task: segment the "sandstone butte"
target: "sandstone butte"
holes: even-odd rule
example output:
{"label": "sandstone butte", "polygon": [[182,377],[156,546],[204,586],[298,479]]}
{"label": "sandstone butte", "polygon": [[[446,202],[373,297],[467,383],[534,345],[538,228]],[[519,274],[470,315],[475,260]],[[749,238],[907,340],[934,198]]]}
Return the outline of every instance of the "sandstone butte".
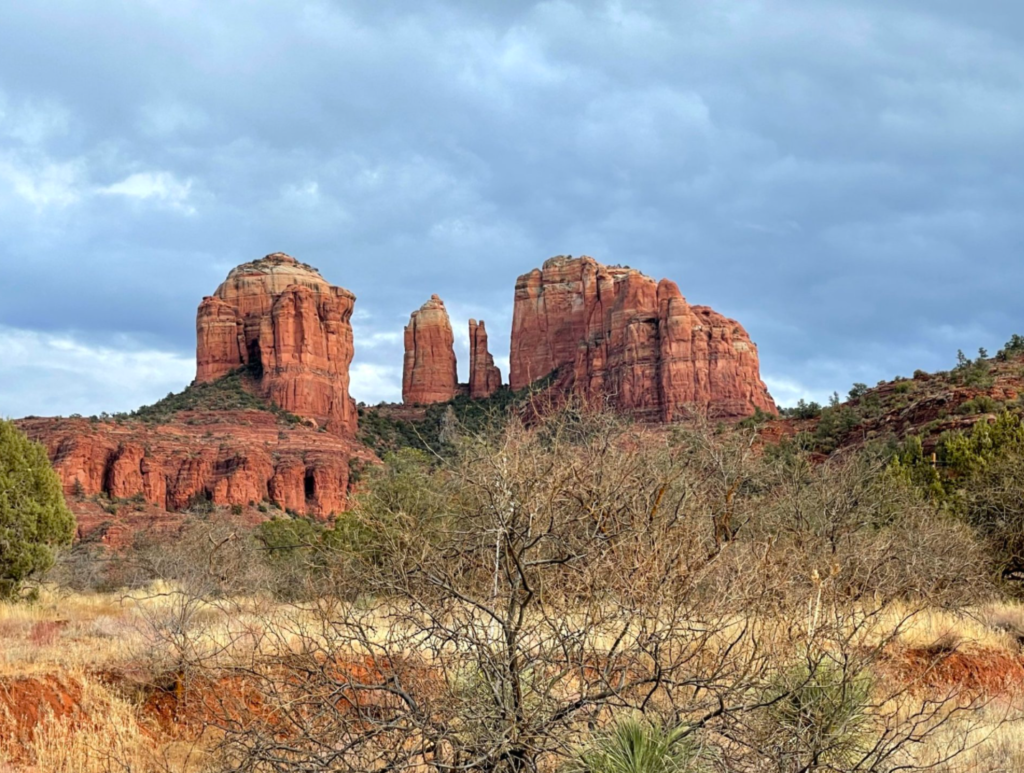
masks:
{"label": "sandstone butte", "polygon": [[554,373],[556,387],[611,406],[646,421],[669,422],[685,417],[693,407],[719,418],[735,418],[753,414],[756,409],[775,414],[778,410],[760,377],[757,349],[742,326],[709,308],[689,305],[673,281],[656,281],[631,268],[605,266],[588,257],[574,258],[558,256],[516,280],[510,359],[510,387],[516,391]]}
{"label": "sandstone butte", "polygon": [[374,455],[355,441],[356,411],[347,389],[354,342],[350,322],[355,297],[349,291],[330,285],[313,269],[280,252],[235,268],[213,296],[203,299],[197,315],[197,377],[192,389],[217,387],[230,374],[249,391],[306,420],[298,424],[270,410],[182,410],[149,422],[130,417],[113,420],[27,418],[17,423],[30,437],[44,444],[62,481],[69,504],[79,517],[81,536],[111,520],[96,495],[122,501],[121,512],[135,513],[139,522],[175,521],[171,515],[199,502],[250,509],[264,501],[298,513],[323,518],[343,510],[347,501],[351,459],[371,460]]}
{"label": "sandstone butte", "polygon": [[404,331],[403,402],[407,404],[429,404],[448,401],[454,398],[459,390],[453,333],[449,317],[443,301],[435,294],[417,310],[413,312]]}
{"label": "sandstone butte", "polygon": [[256,376],[258,393],[282,409],[313,421],[336,434],[354,436],[358,428],[355,402],[349,395],[349,369],[355,349],[350,321],[356,297],[346,289],[331,285],[314,269],[285,254],[276,253],[234,268],[212,296],[204,298],[197,313],[197,383],[212,382],[244,366]]}
{"label": "sandstone butte", "polygon": [[473,319],[469,319],[469,339],[470,361],[469,383],[468,387],[469,395],[472,399],[485,399],[493,395],[502,385],[500,370],[495,366],[493,357],[488,348],[488,339],[484,321],[477,322]]}

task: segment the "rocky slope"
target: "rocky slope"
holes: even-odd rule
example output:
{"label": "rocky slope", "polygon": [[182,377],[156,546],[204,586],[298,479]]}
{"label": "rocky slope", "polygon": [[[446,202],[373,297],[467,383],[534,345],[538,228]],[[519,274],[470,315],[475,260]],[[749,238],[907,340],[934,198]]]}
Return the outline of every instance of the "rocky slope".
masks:
{"label": "rocky slope", "polygon": [[459,391],[456,359],[454,351],[454,337],[449,317],[443,301],[435,294],[417,310],[413,312],[404,331],[403,402],[407,404],[429,404],[443,402],[453,399]]}
{"label": "rocky slope", "polygon": [[354,436],[357,421],[354,401],[349,396],[349,369],[355,349],[350,321],[356,297],[346,289],[332,286],[314,269],[281,252],[235,267],[213,295],[203,299],[197,314],[197,383],[212,382],[243,366],[256,376],[256,392],[285,410],[311,420],[335,434]]}
{"label": "rocky slope", "polygon": [[831,406],[802,403],[786,412],[781,420],[768,422],[761,430],[762,437],[769,442],[791,441],[823,457],[844,449],[873,443],[892,444],[913,436],[919,438],[926,454],[934,453],[946,434],[970,430],[976,423],[994,420],[997,415],[1007,411],[1024,415],[1024,348],[1015,349],[1008,347],[995,358],[983,357],[965,361],[949,371],[930,373],[916,371],[913,377],[880,382],[874,387],[856,385],[844,402],[836,396]]}
{"label": "rocky slope", "polygon": [[757,349],[741,325],[706,307],[688,305],[675,284],[665,279],[659,283],[633,269],[605,266],[588,257],[574,258],[560,256],[546,261],[541,268],[519,277],[516,284],[511,346],[510,386],[515,391],[555,372],[559,389],[580,394],[591,402],[606,404],[647,421],[670,422],[684,417],[691,407],[700,408],[719,418],[736,418],[753,414],[757,410],[775,414],[776,406],[760,378]]}

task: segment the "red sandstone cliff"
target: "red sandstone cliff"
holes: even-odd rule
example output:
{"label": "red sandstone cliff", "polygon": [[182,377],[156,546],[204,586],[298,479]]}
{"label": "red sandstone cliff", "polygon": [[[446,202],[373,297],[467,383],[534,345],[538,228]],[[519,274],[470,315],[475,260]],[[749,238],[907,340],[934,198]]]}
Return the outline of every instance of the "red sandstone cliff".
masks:
{"label": "red sandstone cliff", "polygon": [[350,321],[356,296],[347,290],[330,285],[313,269],[280,252],[234,268],[213,295],[202,300],[197,315],[197,383],[212,382],[243,366],[257,377],[256,391],[288,412],[313,420],[335,434],[355,435],[357,416],[354,402],[349,395],[349,369],[355,349]]}
{"label": "red sandstone cliff", "polygon": [[[250,508],[267,501],[287,510],[323,518],[344,511],[348,494],[350,457],[357,454],[369,460],[371,455],[348,440],[300,425],[287,426],[271,411],[186,411],[159,425],[135,420],[94,422],[87,419],[25,419],[18,422],[18,427],[45,446],[61,480],[69,503],[81,519],[83,509],[88,516],[88,498],[104,494],[112,500],[130,500],[151,505],[158,511],[175,512],[199,503]],[[87,531],[97,517],[85,518],[81,525]]]}
{"label": "red sandstone cliff", "polygon": [[458,391],[457,365],[454,350],[454,338],[449,318],[443,302],[437,295],[433,295],[420,309],[412,313],[409,324],[405,327],[404,336],[405,349],[403,375],[403,402],[407,404],[428,404],[452,400]]}
{"label": "red sandstone cliff", "polygon": [[474,399],[482,399],[492,396],[501,386],[501,374],[499,370],[494,364],[494,360],[488,348],[488,339],[484,322],[469,319],[469,339],[470,359],[469,392],[470,397]]}
{"label": "red sandstone cliff", "polygon": [[603,266],[589,257],[576,258],[557,257],[518,279],[515,294],[511,349],[510,386],[516,391],[558,370],[560,385],[592,400],[599,400],[645,420],[666,422],[683,417],[687,408],[698,407],[720,417],[738,417],[752,414],[757,408],[774,414],[777,410],[760,377],[757,349],[741,325],[705,307],[689,306],[674,283],[664,280],[660,284],[633,269]]}

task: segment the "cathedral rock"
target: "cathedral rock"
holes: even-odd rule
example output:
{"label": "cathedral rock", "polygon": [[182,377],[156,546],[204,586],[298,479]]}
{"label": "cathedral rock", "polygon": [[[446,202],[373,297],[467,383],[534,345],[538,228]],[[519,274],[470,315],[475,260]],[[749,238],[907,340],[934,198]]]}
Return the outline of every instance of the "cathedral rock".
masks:
{"label": "cathedral rock", "polygon": [[353,333],[350,321],[356,297],[346,289],[332,286],[314,269],[281,252],[235,267],[213,295],[203,299],[197,314],[197,383],[212,382],[244,366],[255,378],[257,391],[282,409],[312,421],[338,435],[356,434],[356,406],[349,394],[349,369],[354,353]]}
{"label": "cathedral rock", "polygon": [[170,528],[182,521],[179,512],[214,505],[229,507],[248,518],[259,519],[273,507],[324,519],[345,509],[349,496],[350,470],[372,460],[374,455],[355,441],[357,414],[349,393],[349,366],[354,353],[351,320],[355,296],[347,290],[328,284],[316,270],[278,252],[234,268],[220,287],[200,304],[197,317],[197,372],[195,382],[183,392],[128,415],[99,418],[26,418],[17,425],[47,448],[83,537],[126,535],[139,528]]}
{"label": "cathedral rock", "polygon": [[488,340],[484,322],[469,319],[469,330],[470,367],[469,380],[469,396],[474,399],[481,399],[491,397],[501,386],[501,374],[499,370],[494,364],[494,360],[488,348]]}
{"label": "cathedral rock", "polygon": [[447,311],[442,300],[435,294],[416,311],[412,313],[410,320],[404,331],[404,342],[405,346],[402,395],[405,404],[429,404],[448,401],[454,398],[459,390],[453,332]]}
{"label": "cathedral rock", "polygon": [[510,357],[510,386],[515,391],[554,373],[558,386],[648,421],[668,422],[684,417],[690,408],[706,410],[714,417],[735,418],[753,414],[758,409],[772,414],[778,411],[760,376],[757,349],[742,326],[709,308],[689,305],[675,284],[665,279],[659,283],[631,268],[605,266],[588,257],[573,258],[559,256],[546,261],[541,268],[519,277],[516,283]]}

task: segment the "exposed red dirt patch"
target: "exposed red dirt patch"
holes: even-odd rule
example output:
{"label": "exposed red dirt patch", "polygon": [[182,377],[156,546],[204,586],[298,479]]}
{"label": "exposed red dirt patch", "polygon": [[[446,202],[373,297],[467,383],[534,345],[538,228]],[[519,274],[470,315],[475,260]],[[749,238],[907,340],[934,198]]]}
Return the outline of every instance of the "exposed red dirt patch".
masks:
{"label": "exposed red dirt patch", "polygon": [[83,696],[83,687],[77,680],[64,676],[47,675],[35,677],[0,677],[0,733],[12,750],[29,743],[35,730],[47,716],[62,719],[78,716]]}
{"label": "exposed red dirt patch", "polygon": [[883,673],[905,684],[915,691],[947,691],[954,688],[970,695],[1004,696],[1024,694],[1024,658],[1009,652],[991,649],[969,649],[949,651],[937,651],[925,648],[913,648],[898,651],[887,656],[879,665]]}

